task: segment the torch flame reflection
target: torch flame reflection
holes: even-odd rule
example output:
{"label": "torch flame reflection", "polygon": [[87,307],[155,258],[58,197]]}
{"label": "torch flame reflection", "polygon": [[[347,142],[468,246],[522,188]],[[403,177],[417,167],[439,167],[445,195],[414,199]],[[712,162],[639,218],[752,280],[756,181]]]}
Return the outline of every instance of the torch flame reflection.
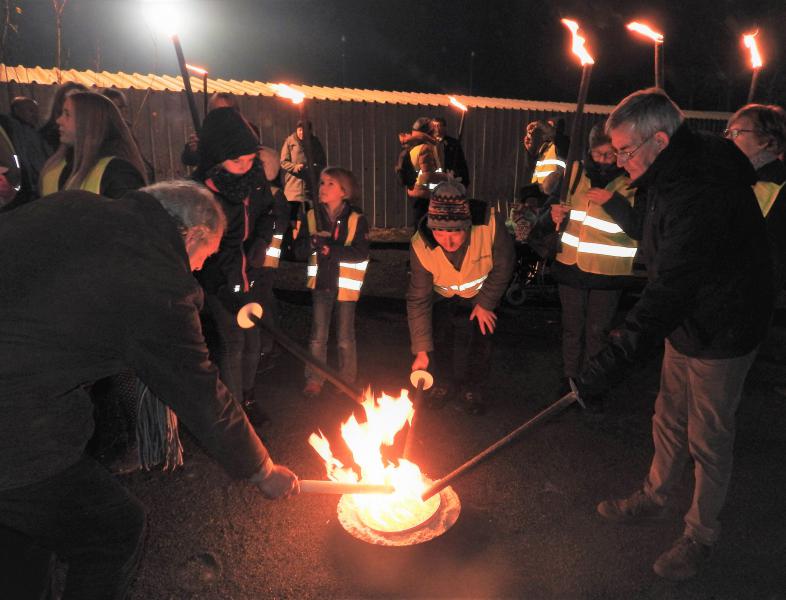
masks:
{"label": "torch flame reflection", "polygon": [[743,43],[750,51],[751,66],[754,70],[762,67],[763,63],[755,38],[758,34],[758,30],[751,34],[743,34]]}
{"label": "torch flame reflection", "polygon": [[449,100],[452,105],[456,107],[460,110],[464,112],[468,110],[467,106],[458,101],[455,97],[451,96],[449,96]]}
{"label": "torch flame reflection", "polygon": [[420,497],[428,485],[418,466],[401,458],[397,465],[383,459],[382,446],[392,446],[396,435],[407,423],[411,423],[415,411],[405,389],[397,399],[384,394],[376,400],[368,389],[362,404],[367,421],[360,423],[352,414],[341,426],[342,436],[352,454],[355,465],[359,468],[360,476],[356,470],[346,466],[332,454],[329,442],[322,432],[310,434],[309,443],[324,460],[328,478],[335,481],[368,483],[392,485],[396,490],[394,494],[379,495],[369,494],[352,496],[363,521],[372,525],[376,529],[384,531],[400,531],[420,524],[435,512],[440,503],[438,495],[423,503]]}
{"label": "torch flame reflection", "polygon": [[627,29],[636,32],[645,36],[657,43],[662,43],[664,39],[663,35],[655,31],[645,24],[634,21],[628,24],[627,25]]}
{"label": "torch flame reflection", "polygon": [[561,19],[561,22],[570,29],[572,36],[572,50],[580,59],[582,66],[590,64],[594,64],[594,60],[585,47],[586,39],[578,33],[579,27],[576,22],[568,19]]}
{"label": "torch flame reflection", "polygon": [[296,105],[302,103],[305,97],[303,93],[293,88],[286,84],[275,84],[268,84],[275,92],[278,96],[289,99]]}

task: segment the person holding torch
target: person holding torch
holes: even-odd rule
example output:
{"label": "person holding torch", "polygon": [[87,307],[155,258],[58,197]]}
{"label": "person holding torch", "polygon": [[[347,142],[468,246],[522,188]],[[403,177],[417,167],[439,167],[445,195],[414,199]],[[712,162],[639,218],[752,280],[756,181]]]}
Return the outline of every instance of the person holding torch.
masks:
{"label": "person holding torch", "polygon": [[656,574],[669,580],[683,580],[695,576],[709,557],[722,529],[718,519],[731,480],[736,410],[740,403],[745,378],[767,329],[772,308],[771,265],[764,220],[752,189],[757,177],[749,160],[725,140],[692,132],[684,122],[684,114],[662,90],[652,87],[627,96],[611,113],[605,125],[620,164],[629,173],[636,191],[633,207],[622,197],[600,189],[587,191],[590,202],[600,204],[631,238],[639,240],[639,251],[647,268],[648,282],[635,306],[629,311],[623,324],[610,334],[603,349],[588,361],[577,382],[580,397],[601,393],[627,375],[633,368],[665,343],[659,390],[653,418],[654,457],[642,486],[629,497],[601,501],[596,510],[606,520],[631,523],[668,519],[671,515],[671,500],[688,463],[692,458],[695,481],[691,505],[684,517],[684,533],[652,564]]}

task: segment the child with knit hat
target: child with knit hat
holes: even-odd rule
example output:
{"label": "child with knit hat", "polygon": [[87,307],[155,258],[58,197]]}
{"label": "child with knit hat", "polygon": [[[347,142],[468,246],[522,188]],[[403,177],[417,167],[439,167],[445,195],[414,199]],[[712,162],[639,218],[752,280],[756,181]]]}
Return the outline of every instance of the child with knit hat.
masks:
{"label": "child with knit hat", "polygon": [[458,181],[450,180],[437,185],[432,192],[427,215],[412,238],[410,255],[411,273],[407,299],[407,309],[412,352],[415,356],[411,369],[427,369],[431,362],[430,354],[435,358],[438,384],[435,399],[437,404],[451,392],[458,392],[467,410],[476,415],[486,411],[481,391],[489,372],[491,353],[491,335],[495,332],[497,318],[494,312],[508,284],[514,265],[514,246],[503,219],[493,208],[480,201],[467,199],[465,189]]}

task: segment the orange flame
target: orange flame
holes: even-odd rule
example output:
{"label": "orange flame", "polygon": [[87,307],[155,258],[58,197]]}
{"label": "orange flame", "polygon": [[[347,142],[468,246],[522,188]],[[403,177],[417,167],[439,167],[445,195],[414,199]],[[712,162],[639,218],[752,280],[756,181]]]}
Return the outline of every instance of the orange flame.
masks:
{"label": "orange flame", "polygon": [[303,93],[293,88],[286,84],[277,84],[269,84],[271,88],[275,91],[278,96],[289,99],[296,105],[302,103],[305,97]]}
{"label": "orange flame", "polygon": [[657,43],[663,43],[664,38],[662,34],[655,31],[645,24],[634,21],[628,24],[627,25],[627,29],[643,35],[649,38]]}
{"label": "orange flame", "polygon": [[750,49],[751,68],[755,69],[762,68],[763,63],[755,38],[758,34],[758,30],[752,34],[743,34],[743,42],[746,47]]}
{"label": "orange flame", "polygon": [[208,71],[206,69],[186,63],[186,68],[195,73],[203,76],[208,74]]}
{"label": "orange flame", "polygon": [[414,409],[405,389],[397,399],[384,394],[376,400],[368,389],[362,404],[367,420],[360,424],[353,414],[341,426],[342,437],[350,450],[357,469],[345,466],[331,452],[329,442],[321,432],[310,434],[309,443],[324,460],[328,478],[335,481],[370,483],[392,485],[396,491],[392,494],[377,495],[373,494],[353,495],[354,504],[360,512],[364,522],[373,523],[374,528],[385,531],[399,531],[417,525],[433,514],[440,503],[437,496],[424,503],[420,497],[428,484],[417,465],[400,458],[397,465],[384,460],[382,456],[382,446],[392,446],[396,435],[413,417]]}
{"label": "orange flame", "polygon": [[455,97],[451,96],[449,96],[449,100],[452,105],[456,107],[460,110],[466,113],[468,109],[467,106],[458,101]]}
{"label": "orange flame", "polygon": [[586,39],[578,33],[579,27],[576,22],[568,19],[561,19],[561,22],[570,29],[572,36],[572,50],[580,59],[582,66],[589,64],[594,64],[594,60],[584,46]]}

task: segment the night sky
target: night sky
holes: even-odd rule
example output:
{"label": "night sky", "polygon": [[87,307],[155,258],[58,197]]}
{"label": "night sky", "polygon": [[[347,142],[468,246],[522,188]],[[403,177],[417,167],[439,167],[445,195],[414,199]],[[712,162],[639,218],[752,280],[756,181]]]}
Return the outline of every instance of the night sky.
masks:
{"label": "night sky", "polygon": [[[648,0],[611,1],[593,0],[455,0],[451,1],[373,0],[184,0],[178,3],[184,18],[180,34],[187,61],[207,67],[215,77],[393,90],[467,94],[535,100],[575,101],[581,69],[569,53],[570,35],[559,19],[565,16],[579,21],[596,62],[587,101],[611,105],[629,92],[652,84],[653,45],[625,30],[626,22],[644,20],[665,35],[666,89],[683,108],[701,110],[734,110],[744,102],[750,80],[747,51],[741,44],[741,34],[756,29],[765,64],[760,78],[758,100],[784,103],[786,99],[786,0]],[[63,18],[63,68],[178,74],[175,55],[169,39],[149,27],[142,16],[144,3],[137,0],[67,0]],[[55,65],[55,20],[51,0],[11,0],[22,12],[11,15],[18,32],[8,31],[4,56],[7,64],[50,67]]]}

